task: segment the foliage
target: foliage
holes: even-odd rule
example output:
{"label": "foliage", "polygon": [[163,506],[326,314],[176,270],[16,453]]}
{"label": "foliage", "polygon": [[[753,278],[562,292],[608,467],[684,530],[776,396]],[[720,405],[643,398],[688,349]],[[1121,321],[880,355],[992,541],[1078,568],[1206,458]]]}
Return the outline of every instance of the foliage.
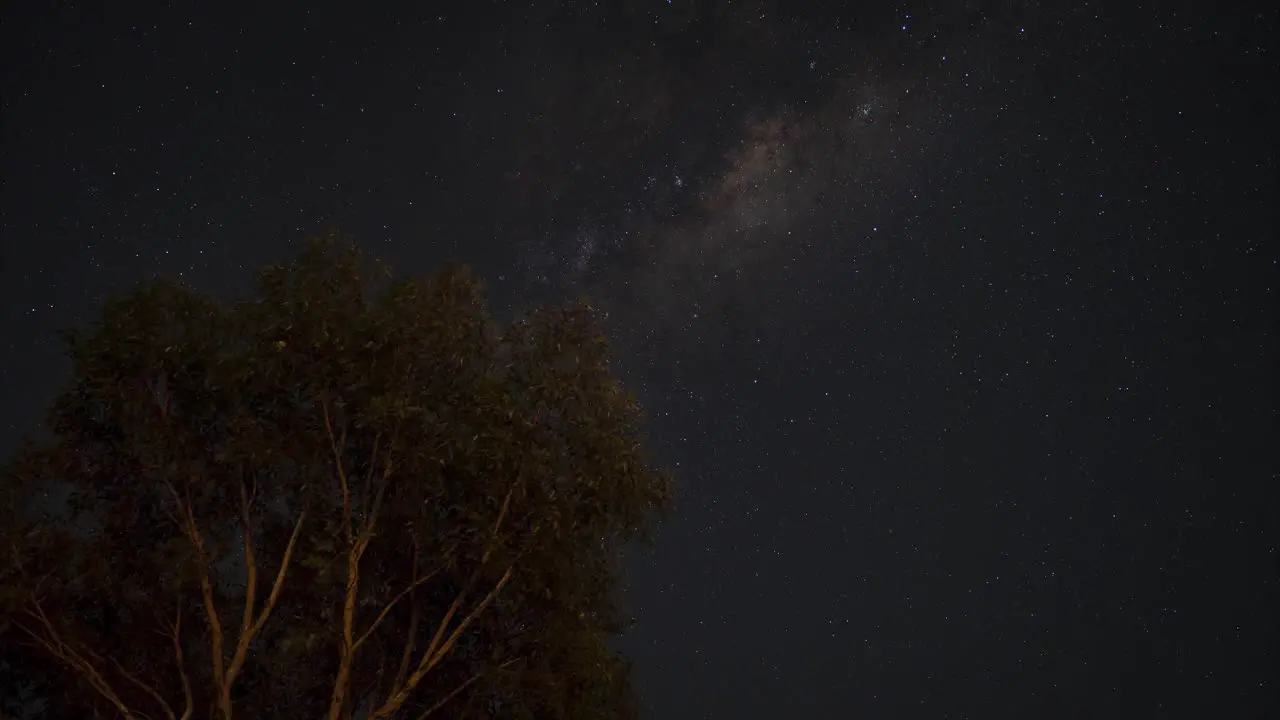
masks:
{"label": "foliage", "polygon": [[[0,643],[16,662],[41,668],[55,711],[130,717],[399,717],[606,718],[633,715],[627,665],[606,643],[625,623],[617,598],[621,547],[644,531],[669,499],[670,480],[647,462],[635,403],[610,375],[607,348],[586,303],[538,310],[501,331],[486,313],[479,284],[458,267],[430,279],[392,282],[388,272],[372,272],[353,244],[335,235],[312,241],[296,262],[262,271],[255,299],[226,307],[183,286],[159,281],[108,303],[92,329],[66,336],[75,376],[49,413],[50,441],[25,443],[3,475]],[[65,508],[43,499],[61,487],[69,493]]]}

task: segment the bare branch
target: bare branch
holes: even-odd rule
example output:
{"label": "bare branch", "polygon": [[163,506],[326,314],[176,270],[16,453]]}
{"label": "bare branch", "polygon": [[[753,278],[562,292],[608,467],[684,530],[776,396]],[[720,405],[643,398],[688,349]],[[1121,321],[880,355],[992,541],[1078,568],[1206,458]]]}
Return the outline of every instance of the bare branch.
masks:
{"label": "bare branch", "polygon": [[26,611],[29,616],[38,621],[43,630],[45,637],[18,621],[14,621],[14,625],[24,632],[49,653],[66,664],[84,677],[91,687],[107,700],[127,719],[132,719],[136,714],[125,704],[106,679],[90,662],[73,647],[64,641],[35,597],[30,597],[30,603],[35,609]]}
{"label": "bare branch", "polygon": [[185,703],[184,712],[179,720],[190,720],[194,710],[194,704],[189,677],[185,671],[185,666],[181,643],[181,610],[180,607],[175,616],[170,635],[172,639],[177,667],[183,688]]}
{"label": "bare branch", "polygon": [[425,669],[430,671],[449,652],[466,629],[489,605],[497,596],[513,575],[514,565],[506,570],[497,584],[474,610],[461,622],[427,665]]}
{"label": "bare branch", "polygon": [[449,623],[465,601],[478,577],[481,571],[487,563],[497,539],[497,535],[506,514],[515,486],[513,485],[506,495],[493,528],[492,535],[479,563],[461,592],[457,596],[439,625],[436,632],[423,657],[422,664],[426,663],[428,658],[435,654],[442,639]]}
{"label": "bare branch", "polygon": [[[419,716],[417,720],[426,720],[426,718],[438,710],[471,685],[483,677],[483,673],[478,673],[457,687],[427,710]],[[495,670],[502,670],[519,661],[522,658],[513,658],[498,666]]]}
{"label": "bare branch", "polygon": [[505,497],[498,516],[493,527],[490,548],[486,552],[484,557],[487,558],[490,550],[492,549],[492,543],[496,542],[497,536],[510,504],[510,501],[516,485],[514,484],[508,491]]}
{"label": "bare branch", "polygon": [[246,592],[243,605],[242,620],[236,651],[222,689],[224,693],[228,691],[238,673],[247,651],[254,621],[257,585],[257,569],[253,546],[250,510],[246,487],[242,481],[239,486],[245,560],[245,565],[247,576]]}
{"label": "bare branch", "polygon": [[437,665],[456,643],[461,634],[487,607],[510,579],[516,563],[508,567],[497,584],[476,608],[472,610],[445,640],[445,635],[454,617],[459,611],[487,563],[499,537],[499,532],[508,510],[514,490],[520,484],[518,479],[511,487],[504,498],[500,511],[492,529],[492,534],[480,561],[463,588],[454,599],[446,613],[439,623],[428,647],[419,660],[414,672],[402,683],[398,681],[392,689],[390,696],[382,706],[371,712],[370,720],[389,716],[401,706],[427,673]]}
{"label": "bare branch", "polygon": [[445,705],[460,693],[464,691],[482,677],[482,674],[476,674],[461,684],[432,706],[420,715],[418,720],[424,720]]}
{"label": "bare branch", "polygon": [[366,518],[366,524],[369,513],[369,506],[374,474],[376,467],[376,462],[382,434],[380,431],[375,436],[372,453],[369,462],[369,468],[366,474],[362,495],[361,504],[361,511]]}
{"label": "bare branch", "polygon": [[419,606],[413,602],[409,628],[407,634],[405,645],[402,652],[402,657],[392,684],[388,699],[393,695],[398,692],[407,677],[411,661],[416,644],[416,636],[421,614]]}
{"label": "bare branch", "polygon": [[[329,715],[332,720],[337,720],[343,713],[344,704],[350,689],[350,675],[356,651],[390,609],[384,609],[372,626],[359,640],[354,639],[354,623],[359,591],[359,564],[372,539],[382,501],[388,486],[393,467],[389,453],[386,454],[382,478],[371,508],[367,510],[357,537],[353,537],[348,485],[337,446],[332,440],[333,435],[326,405],[325,414],[326,427],[334,448],[335,461],[342,487],[343,499],[344,525],[349,547],[347,562],[347,582],[342,615],[342,643],[338,668],[332,689]],[[375,437],[374,453],[370,460],[370,467],[366,477],[366,496],[376,464],[377,450],[381,434]]]}
{"label": "bare branch", "polygon": [[342,645],[340,651],[339,667],[334,680],[329,711],[329,720],[339,720],[342,714],[345,697],[349,687],[351,666],[354,652],[353,635],[354,614],[357,598],[360,555],[364,546],[363,539],[349,549],[347,561],[347,582],[342,614]]}
{"label": "bare branch", "polygon": [[281,566],[274,581],[266,603],[253,628],[253,634],[257,634],[265,626],[270,614],[276,605],[289,567],[291,562],[291,558],[308,512],[304,509],[299,516],[286,547],[282,560]]}
{"label": "bare branch", "polygon": [[457,614],[478,577],[480,567],[477,567],[462,590],[455,598],[439,624],[429,644],[418,665],[418,670],[422,670],[430,658],[434,656],[453,618]]}
{"label": "bare branch", "polygon": [[[397,422],[388,445],[388,450],[385,454],[384,466],[381,481],[375,496],[372,508],[367,511],[364,526],[360,534],[367,536],[371,536],[374,530],[382,502],[390,483],[390,477],[393,471],[394,465],[389,451],[394,447],[399,435],[403,419],[399,418]],[[370,474],[374,466],[371,458]]]}
{"label": "bare branch", "polygon": [[163,697],[150,685],[143,681],[123,667],[124,666],[112,657],[111,662],[120,674],[140,688],[160,704],[166,715],[171,720],[176,720],[176,717],[171,707]]}
{"label": "bare branch", "polygon": [[378,648],[378,668],[374,676],[363,689],[363,692],[352,693],[352,697],[357,698],[368,698],[370,703],[376,702],[376,696],[385,673],[387,662],[387,654],[383,646],[379,643]]}
{"label": "bare branch", "polygon": [[219,703],[225,718],[231,718],[231,689],[247,658],[248,650],[253,639],[263,628],[276,604],[289,568],[294,550],[306,516],[305,510],[300,513],[288,542],[278,571],[267,600],[259,614],[254,619],[254,605],[256,593],[256,564],[253,560],[248,500],[242,483],[242,513],[245,525],[246,561],[249,578],[243,621],[234,656],[219,686]]}
{"label": "bare branch", "polygon": [[488,607],[511,578],[514,569],[514,565],[507,569],[500,580],[488,594],[461,622],[444,643],[436,647],[442,634],[463,600],[466,590],[455,599],[444,619],[440,624],[431,645],[421,658],[414,672],[402,683],[398,683],[393,689],[391,696],[378,708],[370,713],[369,720],[388,717],[396,712],[422,680],[445,656],[451,650],[467,627]]}
{"label": "bare branch", "polygon": [[322,405],[322,412],[327,435],[329,439],[341,488],[345,537],[348,544],[353,543],[349,486],[342,459],[342,451],[346,446],[346,435],[347,431],[345,425],[342,430],[340,439],[335,439],[332,423],[328,407],[328,400],[323,400]]}
{"label": "bare branch", "polygon": [[[223,652],[223,633],[221,623],[214,602],[212,585],[209,575],[207,565],[208,560],[203,538],[196,524],[189,494],[185,501],[179,501],[185,514],[185,527],[186,533],[196,552],[203,604],[211,636],[211,650],[213,665],[214,687],[223,688],[225,674]],[[229,708],[223,711],[229,718]]]}
{"label": "bare branch", "polygon": [[354,643],[353,650],[358,648],[369,638],[386,616],[400,600],[410,593],[417,587],[426,582],[438,574],[440,570],[438,569],[420,577],[415,580],[386,605],[372,624]]}

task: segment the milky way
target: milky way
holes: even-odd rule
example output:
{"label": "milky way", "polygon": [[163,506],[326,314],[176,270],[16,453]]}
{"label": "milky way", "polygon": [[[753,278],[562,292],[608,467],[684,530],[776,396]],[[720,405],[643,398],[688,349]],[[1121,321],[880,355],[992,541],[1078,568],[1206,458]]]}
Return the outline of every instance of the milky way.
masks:
{"label": "milky way", "polygon": [[[715,168],[690,182],[676,172],[651,174],[644,179],[639,199],[624,202],[640,211],[614,213],[612,222],[589,222],[542,239],[526,257],[527,268],[543,281],[561,283],[590,297],[633,329],[641,327],[646,338],[675,327],[687,328],[700,317],[719,317],[729,306],[748,307],[777,292],[785,293],[789,277],[822,271],[826,257],[858,252],[859,245],[876,244],[877,223],[891,214],[910,213],[912,187],[946,164],[946,149],[956,137],[943,137],[940,128],[962,100],[934,91],[926,74],[916,77],[872,71],[845,75],[827,96],[810,107],[784,107],[742,115]],[[662,200],[647,206],[645,195],[662,186]],[[816,248],[818,243],[840,246]]]}

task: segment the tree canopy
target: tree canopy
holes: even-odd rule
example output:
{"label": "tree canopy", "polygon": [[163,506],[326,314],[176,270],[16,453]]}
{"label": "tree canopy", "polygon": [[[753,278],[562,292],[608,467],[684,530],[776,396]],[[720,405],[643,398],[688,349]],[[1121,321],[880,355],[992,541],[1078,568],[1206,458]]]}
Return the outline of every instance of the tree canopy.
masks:
{"label": "tree canopy", "polygon": [[253,299],[225,305],[179,284],[159,280],[108,302],[92,327],[65,336],[75,374],[47,415],[48,439],[26,441],[4,471],[0,509],[0,642],[13,666],[40,680],[53,712],[135,718],[243,717],[352,718],[621,718],[635,715],[628,665],[607,643],[628,621],[618,598],[622,547],[645,532],[670,499],[670,479],[646,456],[638,406],[610,373],[608,349],[586,302],[536,310],[503,328],[485,310],[480,283],[453,266],[431,278],[396,281],[348,241],[333,234],[311,242],[296,262],[263,270]]}

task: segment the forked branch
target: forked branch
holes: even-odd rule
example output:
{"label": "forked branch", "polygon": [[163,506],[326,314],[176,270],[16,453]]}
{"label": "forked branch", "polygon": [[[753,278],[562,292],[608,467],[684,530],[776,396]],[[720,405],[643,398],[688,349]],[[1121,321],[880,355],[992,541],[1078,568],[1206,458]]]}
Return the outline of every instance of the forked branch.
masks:
{"label": "forked branch", "polygon": [[[470,686],[483,677],[483,673],[478,673],[461,684],[424,712],[418,716],[417,720],[425,720],[431,715],[455,698],[459,694],[464,691]],[[513,658],[498,666],[494,671],[500,671],[519,661],[521,658]]]}
{"label": "forked branch", "polygon": [[[224,687],[225,667],[223,654],[224,634],[214,600],[213,589],[208,570],[208,556],[202,535],[196,523],[191,499],[188,493],[185,499],[177,495],[177,491],[170,486],[170,490],[178,503],[183,516],[184,530],[196,554],[196,562],[201,591],[202,602],[210,632],[213,678],[215,688]],[[225,717],[230,717],[229,707],[222,710]]]}
{"label": "forked branch", "polygon": [[185,670],[185,665],[181,642],[181,609],[179,609],[168,633],[173,645],[176,663],[183,689],[185,703],[184,710],[180,720],[190,720],[194,710],[193,696],[189,677]]}
{"label": "forked branch", "polygon": [[[488,561],[499,537],[500,530],[509,508],[515,485],[513,485],[506,495],[492,530],[490,539],[479,563],[440,621],[430,643],[411,673],[401,681],[399,675],[386,701],[380,706],[370,712],[369,720],[391,717],[400,708],[428,673],[450,652],[466,629],[484,612],[510,580],[515,570],[516,562],[508,566],[498,581],[482,601],[465,616],[450,633],[449,626],[462,607]],[[406,647],[406,657],[413,652]]]}
{"label": "forked branch", "polygon": [[[337,720],[342,716],[350,686],[351,671],[358,648],[390,609],[384,610],[369,630],[357,640],[354,636],[355,614],[358,603],[360,562],[373,537],[382,500],[389,484],[393,466],[389,456],[383,459],[384,470],[373,506],[367,510],[358,535],[353,534],[348,485],[337,443],[333,441],[333,435],[326,405],[325,422],[334,452],[337,471],[342,490],[344,527],[348,544],[347,567],[347,581],[344,596],[342,615],[342,641],[338,668],[331,691],[329,714],[330,720]],[[375,440],[374,454],[370,459],[370,470],[367,475],[366,486],[371,479],[376,461],[377,440]]]}
{"label": "forked branch", "polygon": [[327,435],[333,455],[337,474],[340,483],[343,517],[343,526],[345,539],[349,545],[353,543],[353,532],[351,512],[349,485],[343,462],[343,452],[346,447],[347,430],[345,424],[342,429],[340,438],[335,438],[333,426],[329,411],[328,401],[324,400],[321,404],[324,423]]}
{"label": "forked branch", "polygon": [[[246,488],[241,484],[241,517],[244,537],[247,584],[240,631],[230,665],[225,664],[224,651],[225,636],[216,607],[212,585],[208,570],[209,560],[203,537],[196,523],[193,506],[189,494],[184,501],[171,486],[169,486],[183,513],[184,530],[195,551],[203,606],[210,630],[214,686],[217,692],[218,713],[226,720],[232,719],[231,689],[246,660],[251,642],[262,630],[276,605],[291,563],[292,556],[307,514],[305,509],[300,512],[288,542],[270,592],[261,612],[256,612],[257,576],[256,558],[253,548],[249,502]],[[189,681],[181,664],[181,649],[178,639],[178,626],[175,622],[173,637],[188,703],[184,716],[189,717],[192,710]]]}
{"label": "forked branch", "polygon": [[33,596],[28,599],[33,609],[26,609],[27,614],[40,625],[39,632],[16,620],[14,624],[45,650],[81,675],[95,691],[109,702],[123,716],[129,720],[137,717],[134,711],[125,704],[119,695],[102,673],[85,654],[63,639],[48,617],[38,599]]}
{"label": "forked branch", "polygon": [[248,581],[240,634],[232,660],[219,687],[219,705],[226,720],[232,718],[231,689],[246,660],[251,641],[262,631],[276,605],[291,563],[292,556],[307,514],[305,508],[299,515],[285,549],[280,566],[267,599],[260,613],[255,616],[256,590],[256,561],[254,557],[248,498],[243,483],[241,489],[241,508],[244,527],[245,558]]}

